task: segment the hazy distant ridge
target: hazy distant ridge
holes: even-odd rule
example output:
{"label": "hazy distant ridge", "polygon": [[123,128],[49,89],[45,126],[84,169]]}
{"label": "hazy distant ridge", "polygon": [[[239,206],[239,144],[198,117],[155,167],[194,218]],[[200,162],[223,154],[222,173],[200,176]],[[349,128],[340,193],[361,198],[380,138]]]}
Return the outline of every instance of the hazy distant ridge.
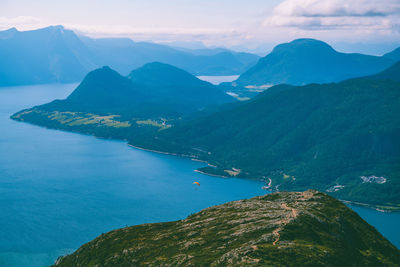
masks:
{"label": "hazy distant ridge", "polygon": [[237,53],[229,50],[207,49],[201,52],[196,50],[182,50],[163,45],[143,42],[135,42],[126,38],[117,38],[95,39],[77,35],[72,31],[60,26],[51,26],[46,28],[29,31],[18,31],[14,28],[4,31],[0,31],[0,86],[65,82],[78,82],[90,71],[102,66],[108,65],[126,76],[132,69],[137,68],[149,62],[158,61],[175,65],[186,70],[195,75],[233,75],[241,73],[256,63],[259,56],[247,53]]}

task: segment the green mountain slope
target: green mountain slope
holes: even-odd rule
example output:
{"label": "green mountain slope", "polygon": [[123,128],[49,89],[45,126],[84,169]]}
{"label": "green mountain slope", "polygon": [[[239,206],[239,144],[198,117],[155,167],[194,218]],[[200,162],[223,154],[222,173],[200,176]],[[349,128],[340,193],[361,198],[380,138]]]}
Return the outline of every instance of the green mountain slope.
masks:
{"label": "green mountain slope", "polygon": [[169,65],[160,63],[151,63],[131,72],[130,77],[125,77],[108,67],[104,67],[91,72],[87,75],[79,86],[64,100],[56,100],[50,103],[24,110],[13,115],[13,119],[24,121],[52,128],[76,131],[93,134],[104,137],[130,139],[139,132],[147,133],[168,128],[171,122],[189,114],[197,112],[209,106],[235,101],[235,99],[221,91],[218,87],[199,79],[185,71]]}
{"label": "green mountain slope", "polygon": [[296,85],[301,85],[311,83],[319,83],[336,82],[350,78],[368,75],[381,71],[395,62],[394,60],[384,57],[369,56],[360,54],[348,54],[338,52],[324,42],[312,39],[298,39],[289,43],[281,44],[275,47],[272,52],[265,57],[260,59],[256,65],[241,75],[234,83],[241,86],[254,85],[270,85],[286,83]]}
{"label": "green mountain slope", "polygon": [[390,52],[385,54],[384,57],[397,61],[399,61],[400,59],[400,47],[397,48]]}
{"label": "green mountain slope", "polygon": [[236,201],[208,208],[183,220],[172,222],[139,225],[112,231],[101,235],[94,240],[84,245],[74,253],[58,260],[55,266],[203,266],[397,266],[400,261],[400,252],[374,229],[364,221],[354,212],[340,202],[324,194],[314,191],[293,193],[277,193],[245,200]]}
{"label": "green mountain slope", "polygon": [[144,136],[129,141],[135,146],[187,155],[208,161],[217,168],[207,167],[203,171],[224,176],[263,177],[267,180],[272,178],[272,187],[276,189],[302,190],[313,188],[325,191],[343,199],[378,205],[400,206],[400,83],[390,80],[375,80],[367,78],[359,78],[331,84],[296,86],[282,85],[273,87],[250,100],[234,105],[230,108],[192,120],[186,120],[153,136]]}
{"label": "green mountain slope", "polygon": [[369,76],[367,77],[371,79],[382,80],[386,79],[390,80],[399,81],[400,83],[400,61],[399,61],[387,69],[386,69],[383,71],[374,75]]}
{"label": "green mountain slope", "polygon": [[154,101],[160,100],[175,103],[184,103],[193,108],[203,108],[208,105],[213,104],[220,104],[232,101],[232,98],[213,85],[197,78],[186,71],[164,63],[155,62],[147,64],[142,67],[132,71],[128,77],[135,83],[144,89],[148,88],[144,93],[148,95],[148,98]]}
{"label": "green mountain slope", "polygon": [[234,99],[220,90],[215,86],[207,82],[200,80],[184,70],[162,63],[154,62],[132,71],[128,77],[121,76],[120,74],[108,67],[104,67],[91,72],[86,76],[82,82],[71,94],[66,100],[56,101],[43,107],[48,108],[61,110],[109,113],[133,112],[149,104],[149,108],[154,105],[163,106],[169,106],[182,113],[187,113],[192,112],[210,105],[216,105],[232,101],[234,101]]}
{"label": "green mountain slope", "polygon": [[120,74],[108,67],[103,67],[103,68],[95,70],[89,73],[78,87],[71,93],[65,101],[58,101],[53,104],[54,108],[63,103],[67,108],[71,107],[71,111],[90,111],[94,112],[99,111],[111,112],[116,109],[120,109],[130,105],[143,99],[143,95],[137,86],[134,85],[131,80],[120,75]]}

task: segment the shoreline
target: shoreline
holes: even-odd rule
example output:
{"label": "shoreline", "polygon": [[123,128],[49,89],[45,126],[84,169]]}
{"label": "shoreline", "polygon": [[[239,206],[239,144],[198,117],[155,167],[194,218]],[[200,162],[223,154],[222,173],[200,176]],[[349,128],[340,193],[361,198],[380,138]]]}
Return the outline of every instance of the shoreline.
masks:
{"label": "shoreline", "polygon": [[[180,157],[189,158],[193,161],[204,163],[211,167],[217,168],[216,167],[218,166],[214,165],[213,165],[208,162],[204,160],[201,160],[197,158],[194,156],[190,156],[190,155],[174,153],[161,151],[150,149],[148,149],[130,144],[131,143],[127,142],[127,145],[134,148],[145,151],[150,152],[167,155],[177,156]],[[230,177],[215,175],[204,172],[197,170],[195,170],[195,171],[206,175],[218,177],[229,178],[233,178],[231,177]]]}
{"label": "shoreline", "polygon": [[[10,115],[10,119],[18,122],[27,123],[38,127],[42,127],[51,130],[56,130],[66,132],[85,135],[86,136],[92,136],[99,139],[115,141],[122,142],[126,142],[127,145],[133,148],[145,151],[150,152],[167,155],[176,156],[187,158],[192,159],[190,160],[201,162],[206,164],[211,167],[217,167],[204,160],[199,159],[194,156],[187,155],[162,151],[152,150],[154,149],[148,149],[130,144],[126,139],[107,137],[99,136],[95,133],[89,132],[85,132],[63,128],[51,127],[44,125],[37,124],[27,121],[13,118]],[[389,213],[394,212],[400,212],[400,207],[396,206],[377,205],[359,202],[347,200],[339,199],[342,202],[346,204],[363,207],[375,210],[381,212]],[[233,178],[235,177],[224,176],[210,173],[206,172],[200,171],[196,169],[195,172],[205,175],[222,178]],[[260,178],[254,178],[254,179],[264,181]],[[248,179],[246,178],[240,178],[243,179]]]}
{"label": "shoreline", "polygon": [[151,152],[159,154],[168,155],[185,158],[189,158],[192,160],[206,163],[207,165],[208,163],[208,162],[201,160],[198,159],[193,156],[182,154],[175,153],[162,151],[151,149],[141,147],[133,145],[128,142],[127,141],[127,145],[134,148],[149,152]]}
{"label": "shoreline", "polygon": [[[374,210],[380,212],[385,213],[400,212],[400,207],[393,206],[377,205],[347,200],[339,199],[338,200],[344,203],[349,205],[358,206]],[[193,170],[196,172],[205,175],[222,178],[228,179],[229,178],[238,178],[236,177],[231,177],[214,174],[198,170]],[[269,183],[268,184],[269,188],[267,190],[271,192],[269,193],[276,192],[280,192],[282,191],[276,190],[277,191],[271,190],[272,179],[268,178],[269,179]],[[205,161],[199,160],[195,160],[201,162],[208,163]],[[294,192],[296,191],[292,191],[288,190],[288,192]],[[328,192],[321,191],[319,192],[326,193]],[[256,179],[262,181],[264,180],[262,179]],[[247,179],[245,178],[239,178],[242,179]],[[191,159],[194,160],[196,159]]]}
{"label": "shoreline", "polygon": [[208,162],[204,160],[201,160],[196,158],[192,158],[191,160],[204,163],[211,167],[217,168],[216,167],[218,166],[214,165],[213,165]]}
{"label": "shoreline", "polygon": [[236,178],[234,177],[223,176],[221,175],[212,174],[205,172],[201,171],[197,169],[193,171],[204,175],[216,177],[223,178],[228,178],[226,179],[231,178]]}
{"label": "shoreline", "polygon": [[350,201],[349,200],[337,199],[344,203],[350,205],[362,207],[371,209],[375,210],[379,212],[385,213],[400,212],[400,207],[392,206],[377,205],[364,203],[360,202]]}
{"label": "shoreline", "polygon": [[174,153],[161,151],[156,150],[148,149],[141,147],[133,145],[129,143],[127,143],[128,146],[141,150],[150,152],[159,153],[157,154],[171,155],[176,156],[185,157],[194,158],[188,155]]}

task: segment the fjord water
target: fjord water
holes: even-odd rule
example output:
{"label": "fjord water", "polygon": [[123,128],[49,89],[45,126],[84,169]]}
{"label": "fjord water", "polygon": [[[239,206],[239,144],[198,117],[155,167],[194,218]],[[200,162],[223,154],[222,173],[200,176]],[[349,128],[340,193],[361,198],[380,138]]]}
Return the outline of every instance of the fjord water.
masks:
{"label": "fjord water", "polygon": [[[67,253],[101,234],[114,229],[137,224],[181,219],[204,208],[225,202],[264,194],[261,182],[237,179],[224,179],[202,175],[193,171],[205,164],[184,158],[153,153],[131,148],[124,142],[100,139],[84,135],[53,130],[11,120],[9,116],[19,110],[67,96],[77,85],[52,85],[0,88],[0,266],[49,266],[59,255]],[[202,186],[193,185],[194,180]]]}
{"label": "fjord water", "polygon": [[239,78],[239,75],[231,75],[227,76],[197,76],[197,78],[207,81],[213,84],[217,85],[224,82],[231,82]]}
{"label": "fjord water", "polygon": [[[262,182],[239,179],[225,179],[198,174],[193,171],[205,164],[183,158],[137,150],[128,146],[124,142],[94,138],[90,136],[48,129],[10,120],[9,116],[19,110],[48,102],[57,98],[64,98],[75,88],[77,84],[61,84],[0,88],[0,266],[46,266],[52,264],[58,256],[69,252],[102,233],[128,225],[181,219],[192,213],[213,205],[266,193],[261,188]],[[397,227],[400,217],[400,213],[382,213],[369,209],[353,207],[360,215],[379,230],[396,245],[400,248],[400,231]],[[194,181],[200,182],[201,186],[193,185]]]}

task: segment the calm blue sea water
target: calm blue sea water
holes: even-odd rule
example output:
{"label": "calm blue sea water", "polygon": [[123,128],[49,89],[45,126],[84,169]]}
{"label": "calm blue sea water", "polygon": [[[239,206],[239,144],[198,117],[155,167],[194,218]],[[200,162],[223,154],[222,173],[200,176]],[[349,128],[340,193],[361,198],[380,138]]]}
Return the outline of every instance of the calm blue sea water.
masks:
{"label": "calm blue sea water", "polygon": [[[45,266],[54,262],[57,256],[76,248],[102,233],[128,225],[181,219],[204,208],[229,201],[264,194],[260,182],[237,179],[224,179],[197,174],[194,170],[205,165],[188,159],[142,151],[129,147],[123,142],[100,139],[89,136],[52,130],[10,120],[9,116],[18,110],[67,96],[76,85],[47,85],[9,88],[0,88],[0,266]],[[192,185],[197,180],[202,186]]]}
{"label": "calm blue sea water", "polygon": [[197,76],[198,79],[204,80],[217,85],[223,82],[231,82],[235,80],[240,76],[238,75],[232,75],[228,76]]}
{"label": "calm blue sea water", "polygon": [[[264,194],[260,182],[238,179],[225,179],[206,176],[192,171],[204,164],[182,158],[143,151],[131,148],[123,142],[100,139],[89,136],[47,129],[28,124],[10,120],[9,116],[17,111],[58,98],[64,98],[75,88],[76,84],[62,85],[52,85],[0,88],[0,266],[46,266],[51,264],[58,256],[69,252],[102,233],[125,226],[143,223],[176,220],[207,207],[225,202]],[[400,246],[400,232],[396,225],[399,221],[399,214],[384,214],[369,209],[355,208],[360,215],[376,227],[396,245]],[[200,182],[200,187],[193,185],[194,180]]]}
{"label": "calm blue sea water", "polygon": [[381,212],[371,209],[363,207],[357,206],[349,205],[349,207],[359,214],[363,219],[373,226],[384,236],[392,242],[396,247],[400,249],[400,212]]}

